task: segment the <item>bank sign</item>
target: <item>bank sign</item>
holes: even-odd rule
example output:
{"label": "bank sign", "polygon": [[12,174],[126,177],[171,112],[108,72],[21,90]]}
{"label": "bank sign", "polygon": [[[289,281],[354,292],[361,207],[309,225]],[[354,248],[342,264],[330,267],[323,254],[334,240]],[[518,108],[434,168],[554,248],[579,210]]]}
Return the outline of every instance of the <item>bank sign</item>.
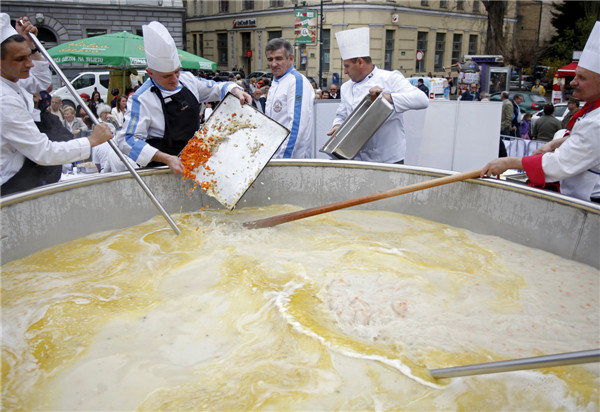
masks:
{"label": "bank sign", "polygon": [[295,44],[307,44],[316,45],[316,36],[317,12],[313,10],[295,10]]}
{"label": "bank sign", "polygon": [[233,28],[241,28],[256,27],[256,18],[246,18],[244,19],[234,19],[233,22]]}

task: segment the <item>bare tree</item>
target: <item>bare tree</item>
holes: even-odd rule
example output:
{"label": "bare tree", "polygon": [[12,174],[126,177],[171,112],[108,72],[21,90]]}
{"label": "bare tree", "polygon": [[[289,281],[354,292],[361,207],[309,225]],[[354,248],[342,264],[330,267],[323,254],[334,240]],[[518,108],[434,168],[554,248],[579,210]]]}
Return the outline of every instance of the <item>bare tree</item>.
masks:
{"label": "bare tree", "polygon": [[506,13],[508,4],[506,0],[481,0],[487,12],[488,17],[487,38],[486,37],[485,53],[495,55],[505,55],[504,21],[504,17]]}
{"label": "bare tree", "polygon": [[517,40],[511,45],[505,45],[505,62],[518,67],[531,67],[535,65],[546,49],[538,47],[535,42],[524,40]]}

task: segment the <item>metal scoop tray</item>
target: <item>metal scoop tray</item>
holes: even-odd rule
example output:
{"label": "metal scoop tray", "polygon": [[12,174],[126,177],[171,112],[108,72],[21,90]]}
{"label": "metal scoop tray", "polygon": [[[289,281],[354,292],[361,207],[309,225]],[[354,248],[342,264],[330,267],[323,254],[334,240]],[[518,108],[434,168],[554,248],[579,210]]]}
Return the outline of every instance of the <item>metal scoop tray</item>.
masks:
{"label": "metal scoop tray", "polygon": [[233,209],[239,200],[252,184],[289,134],[289,130],[248,104],[241,105],[239,99],[229,92],[223,100],[219,103],[210,117],[202,127],[206,127],[206,134],[218,140],[208,161],[195,169],[195,180],[209,195],[214,197],[229,210]]}
{"label": "metal scoop tray", "polygon": [[366,96],[353,111],[350,115],[341,125],[320,151],[341,159],[352,159],[375,133],[393,112],[394,108],[383,96],[384,95],[380,93],[378,97],[374,98],[370,95]]}

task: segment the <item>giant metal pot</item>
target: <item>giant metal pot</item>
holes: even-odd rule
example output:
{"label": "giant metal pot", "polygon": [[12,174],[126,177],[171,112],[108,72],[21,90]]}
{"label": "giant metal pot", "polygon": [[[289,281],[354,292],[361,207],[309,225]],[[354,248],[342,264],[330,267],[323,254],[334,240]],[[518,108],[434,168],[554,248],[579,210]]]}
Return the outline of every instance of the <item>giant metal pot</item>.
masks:
{"label": "giant metal pot", "polygon": [[[393,211],[417,216],[484,234],[496,235],[511,241],[550,252],[600,269],[600,257],[598,253],[600,226],[600,207],[594,204],[514,183],[490,179],[480,180],[476,179],[437,187],[357,206],[364,209]],[[136,225],[158,214],[155,207],[133,178],[127,172],[103,175],[46,186],[25,193],[6,197],[1,200],[1,263],[27,256],[47,247],[99,231]],[[313,207],[421,182],[448,174],[439,170],[404,166],[348,161],[306,160],[272,160],[238,204],[238,208],[277,204],[292,204],[302,207]],[[215,208],[221,207],[217,202],[199,190],[188,195],[190,184],[164,168],[139,171],[142,177],[160,202],[169,213],[196,211],[205,205]]]}

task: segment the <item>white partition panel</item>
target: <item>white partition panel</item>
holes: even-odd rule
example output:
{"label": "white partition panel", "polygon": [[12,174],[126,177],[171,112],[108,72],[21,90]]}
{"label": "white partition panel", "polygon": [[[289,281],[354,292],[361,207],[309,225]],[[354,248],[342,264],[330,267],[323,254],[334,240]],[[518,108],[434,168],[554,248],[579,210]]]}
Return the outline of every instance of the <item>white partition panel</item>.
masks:
{"label": "white partition panel", "polygon": [[438,100],[432,100],[427,110],[420,148],[420,155],[417,165],[456,171],[465,171],[479,168],[492,159],[498,157],[500,120],[501,116],[501,104],[494,102],[469,102]]}
{"label": "white partition panel", "polygon": [[314,110],[315,116],[315,147],[313,155],[314,158],[329,159],[332,157],[319,151],[325,145],[329,138],[326,133],[331,129],[340,100],[334,99],[330,100],[315,100]]}
{"label": "white partition panel", "polygon": [[[483,167],[487,162],[498,156],[499,140],[500,136],[501,102],[464,102],[439,99],[430,101],[429,109],[408,111],[404,113],[405,134],[407,139],[407,150],[404,164],[456,171],[467,171]],[[337,100],[315,100],[315,137],[314,158],[330,159],[329,156],[319,152],[329,138],[326,134],[330,129],[339,103]]]}

